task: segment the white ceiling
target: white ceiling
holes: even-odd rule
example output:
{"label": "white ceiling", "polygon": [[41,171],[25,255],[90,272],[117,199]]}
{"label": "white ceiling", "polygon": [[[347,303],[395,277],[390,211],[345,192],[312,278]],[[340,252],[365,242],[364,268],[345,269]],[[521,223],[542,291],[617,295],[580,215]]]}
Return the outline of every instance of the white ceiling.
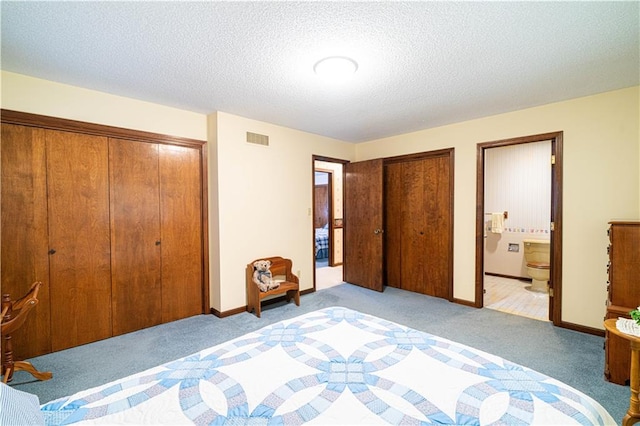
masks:
{"label": "white ceiling", "polygon": [[[1,1],[1,66],[4,70],[202,113],[221,111],[352,142],[364,141],[627,87],[640,84],[640,11],[638,1],[615,2],[162,2],[147,1],[133,2],[25,2]],[[348,85],[328,86],[316,77],[312,69],[317,60],[330,55],[346,55],[357,61],[360,67]]]}

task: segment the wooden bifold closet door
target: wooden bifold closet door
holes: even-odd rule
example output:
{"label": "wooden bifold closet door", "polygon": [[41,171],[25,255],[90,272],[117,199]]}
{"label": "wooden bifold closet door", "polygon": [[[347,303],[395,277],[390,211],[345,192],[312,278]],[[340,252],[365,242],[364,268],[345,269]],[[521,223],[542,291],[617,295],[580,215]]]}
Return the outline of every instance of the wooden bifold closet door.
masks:
{"label": "wooden bifold closet door", "polygon": [[452,254],[453,248],[453,191],[453,149],[444,149],[431,152],[345,164],[345,240],[344,271],[345,281],[368,288],[383,291],[383,283],[389,286],[452,300],[453,270]]}
{"label": "wooden bifold closet door", "polygon": [[56,351],[103,339],[111,336],[111,282],[110,259],[108,151],[107,138],[48,130],[46,134],[47,150],[47,181],[48,195],[50,288],[51,300],[51,334],[52,350]]}
{"label": "wooden bifold closet door", "polygon": [[162,313],[161,258],[161,241],[159,211],[158,144],[111,139],[109,143],[110,204],[111,208],[111,247],[112,251],[111,266],[112,274],[113,334],[118,335],[161,323]]}
{"label": "wooden bifold closet door", "polygon": [[44,281],[39,294],[39,304],[18,333],[13,336],[17,358],[26,358],[83,344],[111,336],[111,293],[107,157],[107,138],[7,124],[2,124],[2,291],[15,299],[23,296],[34,281]]}
{"label": "wooden bifold closet door", "polygon": [[[1,155],[1,265],[1,286],[3,294],[9,294],[13,300],[24,295],[34,281],[49,282],[47,195],[45,130],[9,124],[2,124],[2,133],[0,141]],[[40,288],[39,299],[48,303],[40,303],[28,317],[18,332],[12,335],[15,359],[24,359],[51,352],[51,311],[49,303],[50,293],[50,286],[45,285]]]}
{"label": "wooden bifold closet door", "polygon": [[110,139],[110,146],[112,277],[113,323],[113,331],[115,335],[202,313],[203,308],[202,281],[202,255],[200,160],[198,151],[193,148]]}
{"label": "wooden bifold closet door", "polygon": [[24,359],[206,312],[207,304],[204,210],[206,196],[203,191],[204,157],[204,142],[164,136],[3,110],[2,121],[1,157],[2,277],[2,293],[9,293],[13,299],[22,297],[34,281],[42,281],[38,305],[22,327],[12,336],[15,358]]}
{"label": "wooden bifold closet door", "polygon": [[452,241],[450,155],[434,155],[429,157],[390,162],[385,165],[385,274],[387,285],[446,299],[451,299],[452,268],[451,263]]}
{"label": "wooden bifold closet door", "polygon": [[162,287],[162,323],[203,313],[204,305],[202,286],[203,281],[202,212],[201,168],[199,151],[192,148],[168,145],[159,145],[160,199]]}

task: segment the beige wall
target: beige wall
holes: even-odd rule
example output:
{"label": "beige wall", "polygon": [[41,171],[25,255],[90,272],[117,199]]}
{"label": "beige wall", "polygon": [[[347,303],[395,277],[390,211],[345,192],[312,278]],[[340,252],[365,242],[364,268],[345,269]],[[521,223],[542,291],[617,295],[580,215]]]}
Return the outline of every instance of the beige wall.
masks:
{"label": "beige wall", "polygon": [[206,115],[124,97],[53,82],[8,72],[2,71],[0,75],[1,81],[1,107],[5,109],[106,125],[200,140],[207,140],[207,124]]}
{"label": "beige wall", "polygon": [[455,148],[454,275],[454,297],[470,301],[474,300],[475,246],[476,144],[484,142],[557,131],[564,131],[563,254],[563,321],[602,329],[606,296],[607,222],[615,218],[640,219],[640,182],[639,87],[625,89],[485,118],[363,143],[356,146],[357,161],[451,147]]}
{"label": "beige wall", "polygon": [[[245,306],[244,269],[248,261],[262,256],[279,255],[293,258],[295,270],[301,273],[301,288],[312,288],[313,246],[311,208],[312,154],[349,160],[362,160],[451,147],[455,147],[454,296],[459,299],[474,300],[475,238],[475,176],[477,143],[560,130],[564,131],[564,210],[563,321],[601,328],[606,296],[606,222],[614,218],[640,218],[640,180],[639,91],[636,87],[355,145],[221,112],[205,115],[33,78],[2,71],[2,108],[197,139],[208,140],[210,267],[211,305],[221,312]],[[267,147],[246,144],[246,131],[270,135],[271,146]]]}
{"label": "beige wall", "polygon": [[207,161],[208,167],[208,218],[209,254],[209,290],[211,306],[220,312],[221,301],[220,276],[220,252],[219,205],[218,157],[217,127],[218,115],[216,112],[207,116],[208,130],[208,157]]}
{"label": "beige wall", "polygon": [[[348,160],[354,159],[355,145],[307,133],[223,113],[205,115],[3,71],[1,75],[1,107],[6,109],[208,141],[207,152],[208,157],[210,290],[211,306],[220,312],[246,306],[244,269],[247,263],[254,258],[277,255],[292,258],[296,271],[300,271],[301,289],[313,288],[313,238],[311,209],[312,173],[312,154]],[[246,144],[246,131],[270,135],[270,147]]]}
{"label": "beige wall", "polygon": [[[221,112],[216,114],[217,128],[217,170],[218,182],[220,263],[219,270],[212,273],[212,287],[220,289],[220,304],[213,307],[221,311],[228,311],[246,305],[245,290],[245,267],[251,261],[260,257],[281,256],[293,259],[294,273],[299,273],[301,290],[312,288],[314,261],[312,210],[313,170],[312,155],[318,155],[352,161],[355,150],[354,145],[328,138],[241,117]],[[269,136],[269,146],[250,144],[246,142],[246,131]]]}

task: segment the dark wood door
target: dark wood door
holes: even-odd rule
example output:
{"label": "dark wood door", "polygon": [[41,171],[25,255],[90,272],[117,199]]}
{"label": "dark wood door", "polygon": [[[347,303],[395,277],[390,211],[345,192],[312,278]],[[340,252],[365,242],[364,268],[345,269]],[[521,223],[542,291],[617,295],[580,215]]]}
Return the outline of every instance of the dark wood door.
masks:
{"label": "dark wood door", "polygon": [[450,155],[443,155],[422,159],[423,194],[421,206],[424,221],[418,232],[420,238],[424,238],[421,258],[422,266],[422,281],[426,294],[447,299],[452,299],[452,237],[452,209],[450,171]]}
{"label": "dark wood door", "polygon": [[402,241],[403,223],[402,219],[403,211],[403,163],[392,163],[384,165],[384,207],[385,211],[384,216],[384,235],[385,283],[389,286],[398,288],[402,288]]}
{"label": "dark wood door", "polygon": [[442,298],[452,299],[452,240],[450,155],[448,151],[442,154],[395,159],[385,164],[385,192],[384,196],[385,212],[385,266],[387,285]]}
{"label": "dark wood door", "polygon": [[315,185],[314,192],[314,228],[321,228],[328,224],[330,216],[329,213],[329,195],[330,193],[328,184],[323,184],[321,185]]}
{"label": "dark wood door", "polygon": [[345,202],[344,219],[344,281],[378,291],[383,291],[383,163],[381,159],[345,164],[345,191],[344,198]]}
{"label": "dark wood door", "polygon": [[428,283],[425,279],[426,259],[435,253],[427,251],[426,221],[425,200],[429,197],[425,195],[424,160],[418,160],[402,163],[402,180],[401,217],[395,219],[401,221],[401,266],[402,288],[411,291],[427,294],[431,293]]}
{"label": "dark wood door", "polygon": [[49,275],[46,169],[46,155],[45,130],[18,125],[2,124],[0,144],[1,172],[1,262],[2,266],[1,281],[2,294],[9,294],[14,300],[25,295],[34,281],[41,281],[45,284],[39,290],[39,303],[19,330],[12,335],[14,355],[16,359],[25,359],[51,352],[51,325]]}
{"label": "dark wood door", "polygon": [[203,313],[203,292],[202,201],[200,151],[193,148],[165,145],[159,145],[161,242],[162,286],[162,322],[167,322]]}
{"label": "dark wood door", "polygon": [[56,351],[111,337],[111,288],[110,255],[108,158],[108,138],[57,131],[47,131],[47,169],[51,311],[51,328],[52,350]]}
{"label": "dark wood door", "polygon": [[117,335],[159,324],[162,320],[161,243],[159,195],[158,144],[111,139],[109,141],[110,177],[112,300],[113,334]]}

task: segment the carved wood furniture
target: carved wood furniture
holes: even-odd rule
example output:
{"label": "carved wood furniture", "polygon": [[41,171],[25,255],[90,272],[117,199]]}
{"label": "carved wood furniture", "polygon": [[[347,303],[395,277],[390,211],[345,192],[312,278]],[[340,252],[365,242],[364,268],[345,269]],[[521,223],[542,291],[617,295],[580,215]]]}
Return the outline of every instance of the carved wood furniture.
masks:
{"label": "carved wood furniture", "polygon": [[1,330],[3,343],[2,360],[2,367],[1,371],[4,383],[11,381],[15,371],[26,371],[34,376],[37,380],[47,380],[52,378],[52,372],[39,372],[31,363],[24,361],[14,361],[13,356],[13,351],[12,334],[23,325],[29,313],[38,303],[38,293],[42,284],[41,282],[35,282],[31,287],[25,296],[17,300],[12,301],[9,294],[3,294],[1,306],[2,311],[1,320]]}
{"label": "carved wood furniture", "polygon": [[[611,221],[608,233],[610,243],[608,249],[609,261],[607,266],[608,272],[608,294],[607,307],[605,319],[629,318],[629,312],[637,308],[640,304],[640,222],[624,221]],[[623,385],[628,384],[630,379],[630,354],[628,341],[607,331],[605,341],[605,363],[604,374],[606,379],[611,382]]]}
{"label": "carved wood furniture", "polygon": [[[639,421],[640,421],[640,402],[639,398],[640,382],[640,337],[629,335],[618,330],[616,325],[617,319],[606,319],[604,325],[609,337],[614,336],[628,343],[630,347],[630,367],[629,371],[630,381],[630,399],[629,408],[622,422],[622,426],[630,426]],[[626,351],[629,352],[629,347]]]}
{"label": "carved wood furniture", "polygon": [[285,295],[287,303],[293,298],[298,307],[300,303],[299,280],[297,276],[292,273],[292,260],[279,257],[269,257],[255,260],[269,260],[271,263],[270,269],[273,279],[278,280],[281,276],[284,280],[278,288],[270,290],[266,292],[261,292],[257,285],[253,281],[254,266],[253,265],[254,261],[250,262],[246,268],[247,312],[255,311],[256,317],[261,317],[261,301],[269,296]]}

